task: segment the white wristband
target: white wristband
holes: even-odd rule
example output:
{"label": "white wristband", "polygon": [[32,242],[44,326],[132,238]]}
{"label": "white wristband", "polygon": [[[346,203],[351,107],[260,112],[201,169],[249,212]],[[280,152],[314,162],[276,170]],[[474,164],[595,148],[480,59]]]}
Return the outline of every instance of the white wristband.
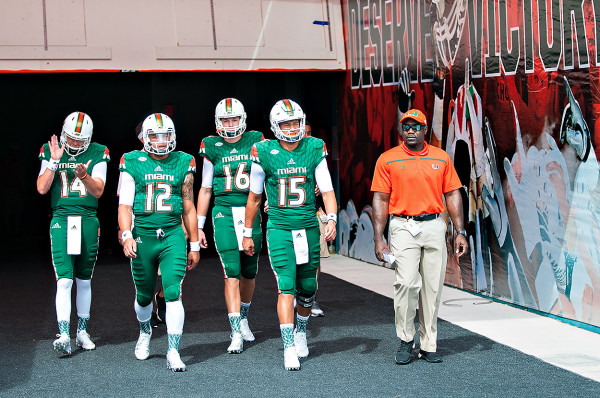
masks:
{"label": "white wristband", "polygon": [[52,159],[48,162],[47,169],[48,169],[52,171],[56,171],[58,168],[60,161],[58,160]]}
{"label": "white wristband", "polygon": [[200,250],[200,243],[199,241],[195,241],[195,242],[190,241],[189,246],[190,244],[190,251],[195,252],[199,252]]}
{"label": "white wristband", "polygon": [[243,237],[250,238],[252,238],[252,228],[248,228],[244,227],[242,233]]}
{"label": "white wristband", "polygon": [[122,240],[124,243],[127,239],[132,238],[133,240],[133,236],[131,231],[130,230],[126,230],[122,232]]}
{"label": "white wristband", "polygon": [[206,216],[200,216],[198,215],[197,217],[198,229],[203,229],[205,224],[206,218]]}
{"label": "white wristband", "polygon": [[337,224],[337,217],[336,213],[328,213],[327,218],[327,222],[332,221]]}

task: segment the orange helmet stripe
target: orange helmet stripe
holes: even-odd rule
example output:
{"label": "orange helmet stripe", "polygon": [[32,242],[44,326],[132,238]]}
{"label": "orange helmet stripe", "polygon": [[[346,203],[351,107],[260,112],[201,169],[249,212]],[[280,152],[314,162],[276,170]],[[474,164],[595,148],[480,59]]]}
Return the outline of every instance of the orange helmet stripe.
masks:
{"label": "orange helmet stripe", "polygon": [[289,114],[288,115],[292,116],[294,111],[292,106],[288,99],[286,99],[282,101],[284,105],[285,108],[284,111]]}
{"label": "orange helmet stripe", "polygon": [[81,112],[78,113],[77,121],[74,132],[79,133],[81,133],[83,123],[85,114]]}
{"label": "orange helmet stripe", "polygon": [[163,123],[162,116],[160,113],[156,113],[155,116],[157,123],[158,127],[163,127]]}
{"label": "orange helmet stripe", "polygon": [[231,113],[232,111],[232,100],[231,98],[227,98],[225,104],[225,109],[226,113]]}

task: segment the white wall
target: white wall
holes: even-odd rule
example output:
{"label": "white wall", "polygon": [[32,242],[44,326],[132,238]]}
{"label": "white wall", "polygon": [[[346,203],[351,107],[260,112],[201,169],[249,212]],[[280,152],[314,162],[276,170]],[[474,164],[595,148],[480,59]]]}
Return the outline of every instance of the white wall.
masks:
{"label": "white wall", "polygon": [[[340,0],[0,0],[0,71],[30,70],[38,71],[111,70],[259,70],[263,69],[308,70],[345,70],[345,62],[341,8]],[[330,26],[317,25],[312,22],[329,20]]]}

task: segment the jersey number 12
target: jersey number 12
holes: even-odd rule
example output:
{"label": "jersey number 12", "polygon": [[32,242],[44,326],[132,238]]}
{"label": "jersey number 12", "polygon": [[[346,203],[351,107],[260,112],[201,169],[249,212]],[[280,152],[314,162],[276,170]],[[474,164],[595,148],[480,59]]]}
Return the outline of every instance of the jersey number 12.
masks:
{"label": "jersey number 12", "polygon": [[146,193],[145,212],[152,212],[154,211],[159,212],[172,212],[172,204],[165,204],[165,201],[169,200],[171,196],[171,192],[172,188],[170,184],[166,183],[159,182],[155,183],[146,183]]}

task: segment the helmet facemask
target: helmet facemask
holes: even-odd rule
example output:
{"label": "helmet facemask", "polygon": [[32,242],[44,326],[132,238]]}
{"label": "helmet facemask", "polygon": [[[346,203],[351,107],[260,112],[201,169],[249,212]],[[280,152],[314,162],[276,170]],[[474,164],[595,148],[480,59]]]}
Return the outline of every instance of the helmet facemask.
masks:
{"label": "helmet facemask", "polygon": [[[63,131],[60,137],[60,141],[61,145],[64,145],[66,152],[71,156],[76,156],[86,151],[89,146],[91,142],[91,137],[83,138],[79,137],[75,137],[71,134]],[[72,140],[78,141],[83,143],[78,147],[70,145],[67,139],[67,137]]]}
{"label": "helmet facemask", "polygon": [[[291,143],[300,141],[305,135],[305,116],[301,117],[303,118],[297,119],[285,120],[275,124],[272,124],[271,128],[273,131],[277,139]],[[298,119],[299,123],[299,127],[297,128],[282,129],[279,124],[289,121],[293,121]]]}
{"label": "helmet facemask", "polygon": [[[299,105],[293,101],[288,99],[278,101],[273,107],[270,113],[270,117],[271,129],[274,133],[277,139],[291,143],[300,141],[305,136],[305,123],[306,117],[303,111]],[[280,124],[284,122],[292,121],[299,120],[299,128],[281,129]]]}
{"label": "helmet facemask", "polygon": [[[244,133],[246,129],[246,115],[245,113],[241,115],[228,115],[223,117],[215,116],[215,120],[216,130],[219,135],[224,138],[234,138],[238,137]],[[227,127],[223,125],[222,119],[234,118],[235,117],[240,117],[238,126],[233,126]]]}
{"label": "helmet facemask", "polygon": [[[217,134],[224,138],[234,138],[238,137],[244,133],[246,129],[246,118],[247,116],[243,104],[238,100],[234,98],[225,98],[218,103],[215,110],[215,125]],[[222,119],[234,118],[235,117],[240,117],[238,126],[225,127],[222,122]]]}
{"label": "helmet facemask", "polygon": [[[61,145],[64,145],[66,152],[71,156],[76,156],[86,151],[90,145],[93,131],[93,124],[90,117],[86,114],[82,112],[73,112],[67,116],[63,124],[60,140]],[[79,146],[73,146],[69,144],[68,139],[83,143]]]}
{"label": "helmet facemask", "polygon": [[176,145],[176,136],[173,122],[167,115],[161,114],[152,114],[146,118],[142,126],[142,135],[145,151],[157,155],[165,155],[173,151]]}

